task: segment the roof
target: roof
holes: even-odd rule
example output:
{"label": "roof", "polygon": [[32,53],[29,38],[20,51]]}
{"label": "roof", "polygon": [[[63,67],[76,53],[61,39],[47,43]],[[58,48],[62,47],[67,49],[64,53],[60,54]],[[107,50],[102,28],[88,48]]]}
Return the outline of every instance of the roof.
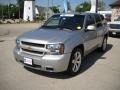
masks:
{"label": "roof", "polygon": [[80,13],[72,12],[74,13],[70,12],[72,13],[58,13],[53,15],[57,15],[66,16],[71,16],[71,17],[75,15],[80,15],[93,14],[99,14],[100,16],[100,13],[96,13],[86,12]]}
{"label": "roof", "polygon": [[109,5],[112,7],[112,8],[118,6],[120,7],[120,0],[117,0],[117,1]]}

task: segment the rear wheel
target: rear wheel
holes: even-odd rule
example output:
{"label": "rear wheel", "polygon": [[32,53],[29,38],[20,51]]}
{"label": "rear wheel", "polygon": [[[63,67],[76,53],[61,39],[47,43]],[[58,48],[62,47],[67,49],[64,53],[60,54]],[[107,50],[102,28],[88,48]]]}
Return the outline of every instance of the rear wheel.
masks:
{"label": "rear wheel", "polygon": [[112,32],[109,32],[109,36],[112,37],[113,36]]}
{"label": "rear wheel", "polygon": [[82,61],[82,50],[78,48],[76,48],[72,53],[69,64],[67,72],[71,75],[75,75],[78,74],[78,73],[80,70],[81,65]]}
{"label": "rear wheel", "polygon": [[100,51],[104,52],[105,50],[106,52],[107,44],[107,38],[106,36],[103,40],[102,46],[100,47]]}

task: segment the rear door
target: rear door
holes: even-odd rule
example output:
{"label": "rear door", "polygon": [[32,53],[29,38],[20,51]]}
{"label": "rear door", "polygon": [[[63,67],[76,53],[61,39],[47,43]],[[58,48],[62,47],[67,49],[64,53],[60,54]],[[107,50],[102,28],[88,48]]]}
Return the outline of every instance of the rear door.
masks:
{"label": "rear door", "polygon": [[102,17],[101,18],[99,14],[95,14],[95,19],[96,25],[97,29],[96,27],[97,35],[97,42],[95,43],[100,44],[101,44],[101,43],[103,40],[104,35],[103,37],[105,31],[104,30],[106,29],[103,22],[104,19]]}

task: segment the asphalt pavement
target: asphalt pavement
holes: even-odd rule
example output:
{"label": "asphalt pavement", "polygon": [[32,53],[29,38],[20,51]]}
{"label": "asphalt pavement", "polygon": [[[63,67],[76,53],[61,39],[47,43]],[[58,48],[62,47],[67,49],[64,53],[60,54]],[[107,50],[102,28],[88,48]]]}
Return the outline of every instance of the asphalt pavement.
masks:
{"label": "asphalt pavement", "polygon": [[51,73],[43,72],[26,68],[25,69],[22,65],[15,61],[13,53],[13,50],[15,46],[15,41],[16,37],[23,33],[34,29],[39,27],[41,25],[39,24],[11,24],[7,25],[0,25],[0,31],[3,30],[8,30],[9,32],[10,33],[4,36],[0,36],[0,82],[0,90],[120,90],[120,38],[114,37],[109,37],[108,42],[107,50],[105,53],[101,53],[97,51],[95,51],[87,56],[84,61],[83,64],[81,71],[77,76],[71,77],[67,75],[64,73]]}

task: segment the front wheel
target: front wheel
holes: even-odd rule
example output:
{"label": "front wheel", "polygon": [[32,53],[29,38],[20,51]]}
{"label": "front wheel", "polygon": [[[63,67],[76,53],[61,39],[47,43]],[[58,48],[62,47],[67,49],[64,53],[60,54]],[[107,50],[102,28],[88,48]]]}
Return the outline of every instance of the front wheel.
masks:
{"label": "front wheel", "polygon": [[75,75],[78,74],[78,73],[80,70],[81,65],[82,61],[82,50],[78,48],[76,48],[72,53],[69,64],[67,72],[71,75]]}

